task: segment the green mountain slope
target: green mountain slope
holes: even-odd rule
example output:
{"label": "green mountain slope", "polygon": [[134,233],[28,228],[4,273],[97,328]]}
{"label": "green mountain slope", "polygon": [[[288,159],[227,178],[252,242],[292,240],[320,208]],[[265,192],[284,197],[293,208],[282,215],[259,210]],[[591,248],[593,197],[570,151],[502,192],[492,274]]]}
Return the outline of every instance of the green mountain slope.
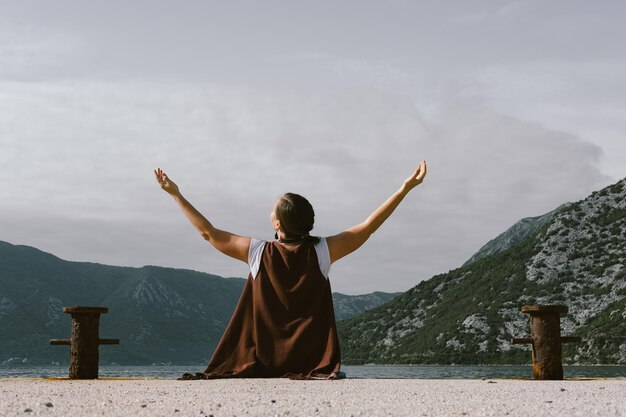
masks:
{"label": "green mountain slope", "polygon": [[626,363],[626,281],[625,277],[626,245],[626,179],[590,195],[587,199],[569,205],[550,215],[548,221],[515,244],[502,246],[491,254],[478,257],[460,268],[424,281],[392,301],[339,324],[343,358],[345,363],[527,363],[530,359],[529,348],[510,344],[510,337],[528,335],[528,317],[518,311],[524,304],[564,304],[570,307],[570,314],[562,318],[562,334],[583,336],[583,343],[565,346],[566,361],[581,363]]}
{"label": "green mountain slope", "polygon": [[48,346],[48,338],[69,338],[70,328],[70,316],[62,313],[62,306],[81,305],[109,306],[109,313],[101,317],[101,337],[122,339],[120,346],[105,346],[100,349],[103,363],[114,362],[122,364],[162,362],[192,363],[206,360],[216,345],[231,315],[245,281],[237,278],[227,279],[199,272],[155,267],[129,268],[64,261],[54,256],[26,246],[16,246],[0,242],[0,331],[5,342],[0,346],[0,362],[12,362],[11,358],[27,358],[31,362],[67,361],[68,348]]}

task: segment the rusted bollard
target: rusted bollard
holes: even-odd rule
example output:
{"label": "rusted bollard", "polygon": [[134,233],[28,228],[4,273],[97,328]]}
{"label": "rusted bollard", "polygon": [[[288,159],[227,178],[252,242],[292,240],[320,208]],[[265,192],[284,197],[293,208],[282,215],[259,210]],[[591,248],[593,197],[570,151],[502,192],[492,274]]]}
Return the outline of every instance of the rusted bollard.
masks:
{"label": "rusted bollard", "polygon": [[531,336],[526,338],[514,338],[510,341],[514,344],[523,344],[530,343],[532,346],[533,378],[540,380],[563,380],[562,353],[561,343],[581,342],[581,337],[560,337],[560,314],[567,314],[568,308],[562,305],[526,305],[521,308],[522,313],[526,313],[530,314],[530,332]]}
{"label": "rusted bollard", "polygon": [[72,318],[72,324],[71,339],[50,339],[50,345],[70,345],[70,355],[69,378],[74,379],[94,379],[98,378],[98,371],[99,355],[98,346],[101,344],[119,344],[119,339],[99,339],[99,321],[100,315],[108,312],[108,308],[102,307],[89,307],[76,306],[72,307],[64,307],[62,312],[71,314]]}

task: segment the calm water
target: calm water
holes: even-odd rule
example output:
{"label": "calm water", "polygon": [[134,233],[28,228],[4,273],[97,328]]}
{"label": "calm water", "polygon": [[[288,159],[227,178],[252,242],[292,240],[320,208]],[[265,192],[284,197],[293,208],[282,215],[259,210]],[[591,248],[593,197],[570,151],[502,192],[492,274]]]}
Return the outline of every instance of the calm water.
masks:
{"label": "calm water", "polygon": [[[348,378],[388,378],[411,379],[479,379],[502,378],[526,378],[531,376],[531,366],[430,366],[412,365],[384,366],[380,365],[354,366],[343,365],[342,370],[346,373]],[[203,365],[195,366],[108,366],[102,365],[98,376],[102,377],[174,379],[186,372],[193,373],[203,371]],[[0,366],[0,377],[26,377],[30,378],[47,377],[67,377],[68,373],[67,365],[52,366],[13,365],[9,366]],[[564,378],[588,377],[605,378],[626,378],[626,366],[564,366]]]}

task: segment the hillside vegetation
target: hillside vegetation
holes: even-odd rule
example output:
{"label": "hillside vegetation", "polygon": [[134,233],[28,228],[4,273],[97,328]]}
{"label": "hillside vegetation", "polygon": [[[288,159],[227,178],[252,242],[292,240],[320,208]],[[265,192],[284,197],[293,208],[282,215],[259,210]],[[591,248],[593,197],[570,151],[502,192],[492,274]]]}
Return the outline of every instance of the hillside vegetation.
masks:
{"label": "hillside vegetation", "polygon": [[532,230],[526,230],[522,221],[494,240],[493,250],[485,251],[464,266],[424,281],[390,302],[340,323],[339,327],[344,363],[464,363],[526,363],[530,361],[529,347],[510,344],[511,337],[528,335],[530,318],[520,312],[520,306],[528,304],[565,304],[571,312],[562,319],[562,335],[581,335],[583,343],[565,345],[565,360],[570,363],[626,364],[626,179],[590,195],[584,200],[563,206],[555,212],[526,223]]}

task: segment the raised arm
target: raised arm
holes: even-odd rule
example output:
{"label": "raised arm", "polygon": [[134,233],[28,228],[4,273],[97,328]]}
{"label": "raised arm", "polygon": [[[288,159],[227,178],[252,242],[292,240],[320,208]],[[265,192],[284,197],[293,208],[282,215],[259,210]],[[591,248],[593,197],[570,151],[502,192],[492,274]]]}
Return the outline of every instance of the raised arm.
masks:
{"label": "raised arm", "polygon": [[173,197],[187,218],[200,233],[204,239],[210,243],[221,252],[227,255],[247,263],[248,261],[248,253],[251,239],[248,237],[244,237],[225,231],[216,228],[182,196],[177,185],[159,168],[154,171],[156,178],[162,189]]}
{"label": "raised arm", "polygon": [[365,221],[346,230],[336,235],[327,238],[327,242],[329,250],[331,263],[332,263],[353,252],[366,242],[371,235],[380,227],[393,212],[408,193],[411,190],[422,182],[426,174],[426,162],[422,161],[413,174],[405,180],[402,186],[367,218]]}

